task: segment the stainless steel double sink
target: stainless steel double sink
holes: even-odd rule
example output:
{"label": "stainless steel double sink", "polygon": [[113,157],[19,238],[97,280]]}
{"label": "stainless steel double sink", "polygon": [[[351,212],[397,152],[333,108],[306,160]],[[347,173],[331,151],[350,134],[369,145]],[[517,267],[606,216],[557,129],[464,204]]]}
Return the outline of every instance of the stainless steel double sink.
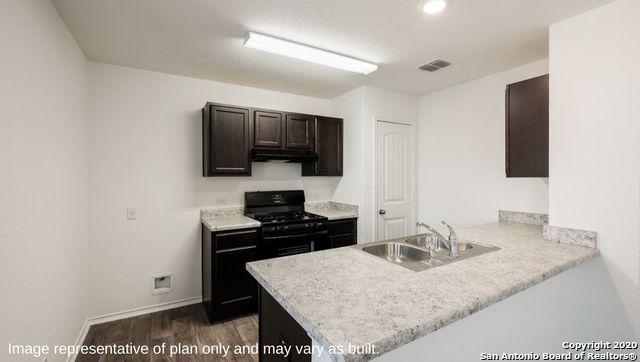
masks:
{"label": "stainless steel double sink", "polygon": [[470,242],[458,242],[458,257],[452,259],[449,254],[449,250],[439,245],[433,258],[429,253],[427,243],[428,238],[432,234],[422,234],[420,235],[366,244],[355,246],[360,250],[411,270],[421,271],[455,262],[498,250],[501,248]]}

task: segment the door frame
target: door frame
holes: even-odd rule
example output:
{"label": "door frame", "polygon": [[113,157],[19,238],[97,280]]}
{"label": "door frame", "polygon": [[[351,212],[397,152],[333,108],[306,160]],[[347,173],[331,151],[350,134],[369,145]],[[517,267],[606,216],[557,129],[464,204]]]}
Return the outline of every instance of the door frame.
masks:
{"label": "door frame", "polygon": [[387,123],[400,125],[410,127],[411,139],[411,145],[410,149],[411,159],[410,163],[411,167],[410,177],[411,179],[411,214],[410,218],[411,226],[411,233],[416,234],[416,160],[416,149],[415,145],[416,131],[415,133],[416,127],[414,124],[403,122],[386,120],[381,117],[376,117],[374,135],[373,174],[372,176],[373,180],[374,200],[373,233],[375,241],[378,241],[378,225],[379,219],[378,210],[380,209],[378,203],[378,190],[379,186],[377,181],[378,177],[378,138],[379,134],[378,127],[379,123]]}

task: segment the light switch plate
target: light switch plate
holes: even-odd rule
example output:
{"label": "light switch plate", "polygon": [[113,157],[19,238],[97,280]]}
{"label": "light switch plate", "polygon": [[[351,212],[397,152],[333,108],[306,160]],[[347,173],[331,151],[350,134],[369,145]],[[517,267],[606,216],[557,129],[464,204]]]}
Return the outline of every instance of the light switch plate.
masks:
{"label": "light switch plate", "polygon": [[130,220],[136,220],[138,216],[137,209],[136,207],[127,207],[127,219]]}

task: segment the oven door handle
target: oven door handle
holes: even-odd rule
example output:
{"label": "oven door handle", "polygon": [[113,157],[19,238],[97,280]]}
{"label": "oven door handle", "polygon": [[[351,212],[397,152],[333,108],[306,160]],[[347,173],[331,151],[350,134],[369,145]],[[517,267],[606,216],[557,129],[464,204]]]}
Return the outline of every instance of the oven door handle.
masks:
{"label": "oven door handle", "polygon": [[320,236],[328,234],[328,231],[323,231],[304,234],[299,234],[287,235],[271,237],[272,236],[263,237],[263,240],[276,240],[291,239],[305,237],[316,236]]}

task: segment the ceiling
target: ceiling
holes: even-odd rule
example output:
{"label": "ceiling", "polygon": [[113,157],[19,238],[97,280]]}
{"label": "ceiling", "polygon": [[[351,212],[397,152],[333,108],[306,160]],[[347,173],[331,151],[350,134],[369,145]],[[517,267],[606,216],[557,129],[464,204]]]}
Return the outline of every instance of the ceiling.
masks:
{"label": "ceiling", "polygon": [[[363,84],[410,94],[420,95],[486,75],[548,57],[548,25],[611,1],[610,0],[451,0],[445,11],[437,15],[427,15],[419,11],[420,0],[128,0],[51,0],[88,59],[108,63],[324,98],[333,98]],[[329,50],[379,64],[379,70],[365,76],[243,47],[243,38],[248,29]],[[431,73],[420,71],[417,67],[435,58],[441,58],[454,63],[447,68]]]}

